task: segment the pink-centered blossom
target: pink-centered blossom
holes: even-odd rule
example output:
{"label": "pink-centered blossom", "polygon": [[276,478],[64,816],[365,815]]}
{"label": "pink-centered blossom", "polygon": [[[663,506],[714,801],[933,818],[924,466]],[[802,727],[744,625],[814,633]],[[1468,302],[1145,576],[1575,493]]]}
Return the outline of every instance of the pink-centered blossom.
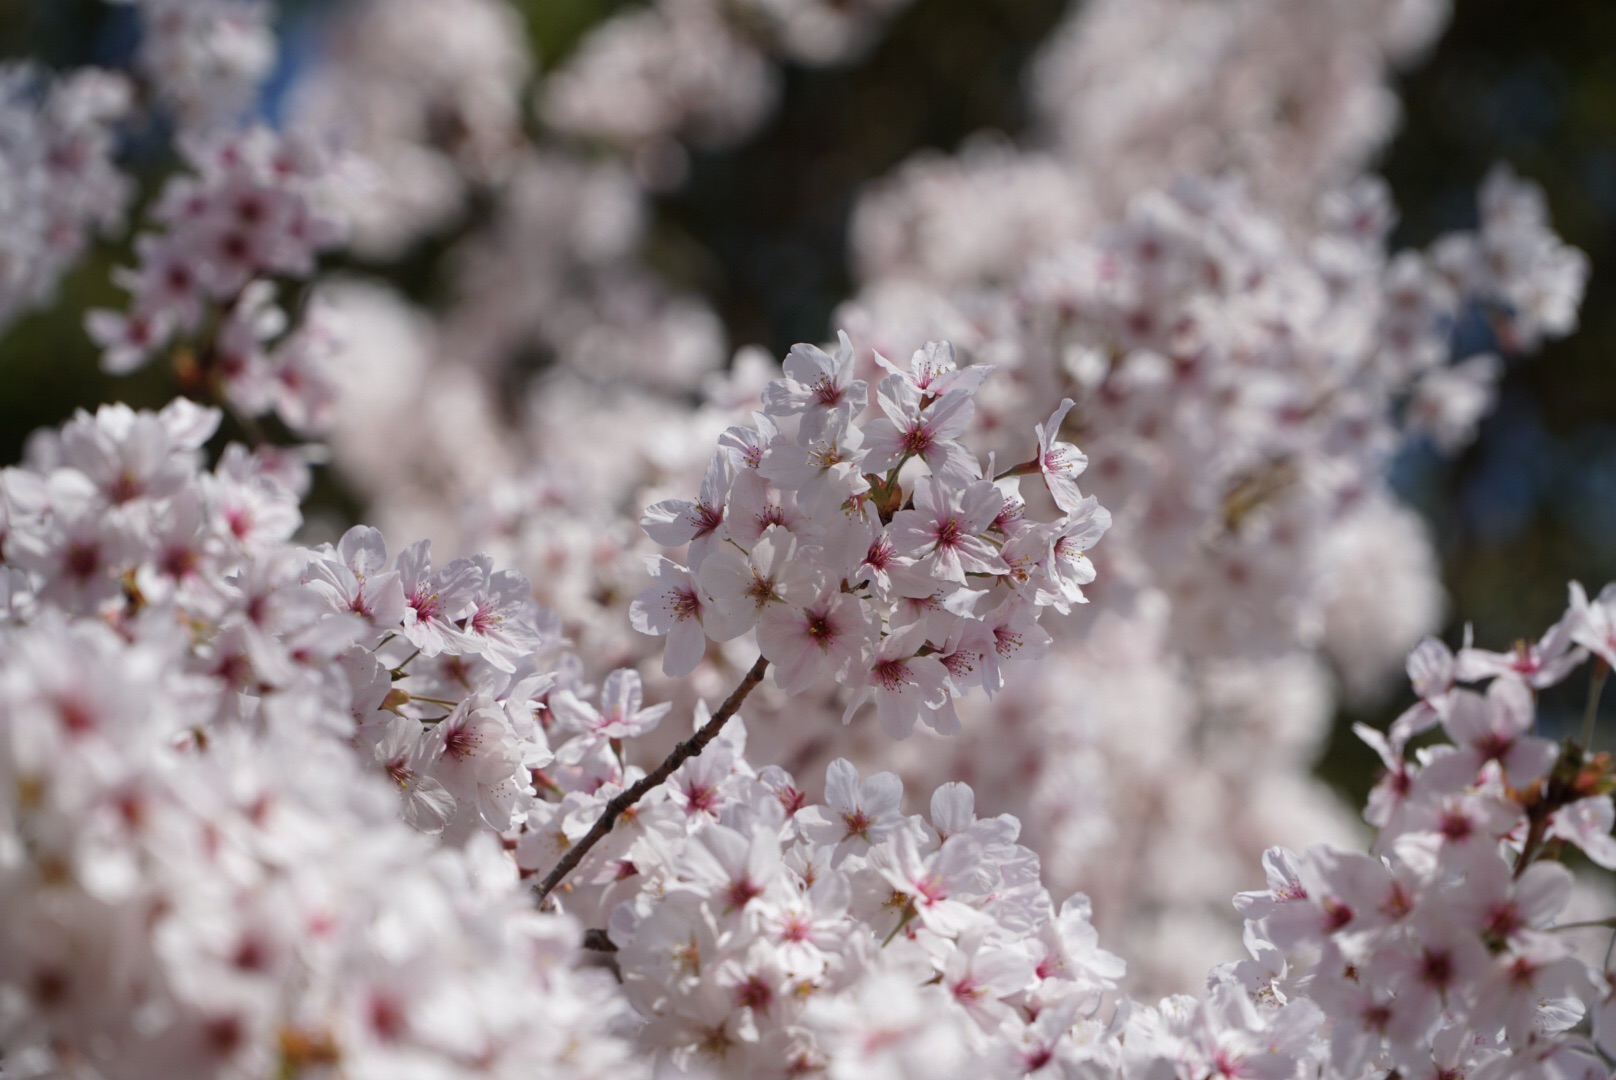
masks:
{"label": "pink-centered blossom", "polygon": [[929,404],[925,403],[921,391],[900,376],[888,375],[878,386],[877,401],[885,417],[865,426],[866,452],[864,467],[871,472],[883,472],[912,457],[922,458],[935,475],[949,480],[967,481],[980,476],[980,464],[957,440],[966,430],[974,410],[974,404],[968,391],[956,390]]}
{"label": "pink-centered blossom", "polygon": [[470,597],[470,607],[463,619],[462,639],[469,650],[476,652],[500,671],[514,673],[517,663],[538,647],[542,639],[534,630],[532,617],[534,607],[529,582],[525,575],[513,570],[491,570],[492,562],[487,556],[481,556],[482,582]]}
{"label": "pink-centered blossom", "polygon": [[855,413],[849,404],[833,409],[814,433],[799,432],[800,443],[779,439],[771,445],[759,468],[760,474],[780,488],[796,491],[799,504],[816,514],[822,514],[869,490],[869,483],[861,473],[863,432],[852,423]]}
{"label": "pink-centered blossom", "polygon": [[940,398],[955,391],[974,395],[994,369],[990,364],[974,364],[964,368],[958,368],[954,346],[947,341],[930,341],[912,354],[908,369],[902,369],[877,352],[875,358],[878,365],[893,375],[900,378],[925,397]]}
{"label": "pink-centered blossom", "polygon": [[1510,652],[1495,652],[1473,648],[1467,643],[1457,654],[1454,678],[1467,682],[1506,676],[1522,680],[1534,689],[1542,689],[1558,683],[1585,660],[1586,654],[1574,645],[1579,630],[1586,634],[1586,617],[1579,618],[1575,597],[1577,586],[1573,584],[1572,608],[1536,642],[1519,641]]}
{"label": "pink-centered blossom", "polygon": [[1458,751],[1433,760],[1423,772],[1423,782],[1439,790],[1455,790],[1468,786],[1487,763],[1496,761],[1510,787],[1524,789],[1547,774],[1560,754],[1556,743],[1529,734],[1535,719],[1535,702],[1526,684],[1512,677],[1501,677],[1489,684],[1485,697],[1468,690],[1456,691],[1443,722]]}
{"label": "pink-centered blossom", "polygon": [[734,475],[734,468],[727,453],[720,451],[710,461],[703,478],[699,495],[695,501],[676,499],[664,500],[647,507],[641,519],[641,526],[653,540],[665,547],[676,548],[689,545],[688,558],[692,566],[698,566],[717,540],[719,530],[724,523],[726,501]]}
{"label": "pink-centered blossom", "polygon": [[1003,496],[992,482],[980,480],[956,487],[934,476],[917,479],[913,495],[914,509],[900,511],[891,522],[891,535],[897,552],[915,559],[938,578],[963,583],[967,573],[990,574],[1001,572],[1003,565],[994,546],[980,536],[993,522],[1003,506]]}
{"label": "pink-centered blossom", "polygon": [[405,596],[402,630],[407,639],[429,657],[445,651],[459,651],[463,633],[457,622],[463,618],[483,584],[484,567],[468,559],[457,559],[435,574],[431,567],[429,541],[421,540],[402,551],[397,558],[397,566]]}
{"label": "pink-centered blossom", "polygon": [[938,659],[917,653],[925,638],[922,624],[914,624],[904,630],[883,638],[867,657],[856,677],[860,685],[844,711],[843,722],[848,723],[863,704],[874,697],[878,718],[884,730],[894,738],[904,739],[911,733],[916,722],[925,719],[928,723],[948,702],[947,670]]}
{"label": "pink-centered blossom", "polygon": [[764,388],[763,403],[772,415],[801,415],[800,437],[808,441],[818,440],[838,412],[855,417],[867,405],[867,383],[853,378],[855,352],[845,331],[838,334],[839,346],[834,358],[815,346],[804,344],[794,345],[783,362],[784,377],[769,384]]}
{"label": "pink-centered blossom", "polygon": [[632,602],[630,609],[631,622],[636,630],[654,636],[668,636],[662,670],[671,677],[684,677],[694,670],[704,656],[707,639],[726,641],[744,632],[750,624],[744,609],[714,604],[701,588],[690,571],[661,556],[651,556],[645,561],[655,583]]}
{"label": "pink-centered blossom", "polygon": [[1075,480],[1087,468],[1088,458],[1075,445],[1057,440],[1061,424],[1074,405],[1073,400],[1067,397],[1045,422],[1034,427],[1038,443],[1038,468],[1045,484],[1058,508],[1069,513],[1077,510],[1084,498]]}
{"label": "pink-centered blossom", "polygon": [[823,590],[824,573],[799,555],[797,539],[783,526],[773,525],[766,528],[748,552],[729,544],[718,547],[703,562],[696,576],[714,605],[734,611],[736,623],[749,630],[772,607],[782,605],[790,607],[806,605]]}
{"label": "pink-centered blossom", "polygon": [[824,804],[803,808],[794,818],[807,840],[833,849],[833,864],[852,854],[860,854],[886,841],[904,822],[901,812],[902,782],[896,774],[888,772],[877,773],[861,780],[855,765],[840,757],[827,766]]}
{"label": "pink-centered blossom", "polygon": [[828,675],[838,674],[857,663],[868,646],[872,629],[865,607],[854,597],[842,592],[829,590],[800,608],[788,605],[768,605],[758,617],[758,643],[763,654],[772,663],[774,682],[788,694],[800,693]]}
{"label": "pink-centered blossom", "polygon": [[929,929],[941,934],[957,934],[982,923],[982,915],[961,899],[979,888],[983,880],[980,862],[982,852],[980,844],[966,836],[953,837],[928,853],[923,853],[912,834],[906,830],[897,833],[890,847],[884,849],[878,865],[881,875],[897,892],[906,897],[916,916]]}
{"label": "pink-centered blossom", "polygon": [[565,731],[578,733],[596,739],[622,739],[639,737],[655,729],[672,707],[671,703],[662,703],[648,707],[643,705],[643,690],[640,676],[633,669],[615,669],[604,680],[596,705],[581,699],[570,690],[563,690],[549,697],[549,706],[556,722]]}

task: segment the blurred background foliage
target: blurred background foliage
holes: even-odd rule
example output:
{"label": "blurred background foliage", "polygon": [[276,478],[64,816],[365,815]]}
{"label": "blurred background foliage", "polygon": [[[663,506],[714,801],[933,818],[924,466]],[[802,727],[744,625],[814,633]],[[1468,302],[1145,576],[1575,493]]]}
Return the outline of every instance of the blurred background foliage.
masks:
{"label": "blurred background foliage", "polygon": [[[1471,448],[1452,461],[1413,447],[1396,466],[1399,488],[1427,518],[1437,539],[1452,611],[1473,622],[1478,644],[1505,649],[1515,636],[1541,632],[1563,609],[1570,577],[1596,588],[1616,576],[1616,382],[1609,357],[1616,340],[1616,2],[1567,0],[1546,10],[1523,0],[1463,0],[1434,52],[1400,79],[1405,123],[1379,164],[1402,212],[1394,243],[1417,245],[1474,220],[1474,191],[1491,164],[1502,159],[1545,188],[1556,230],[1590,257],[1593,267],[1579,333],[1508,369],[1498,407]],[[757,138],[722,152],[693,152],[688,184],[658,200],[650,257],[674,278],[707,294],[729,327],[732,346],[756,341],[779,355],[794,341],[826,338],[832,307],[852,291],[846,239],[847,218],[860,187],[925,147],[950,152],[968,135],[985,129],[1017,134],[1027,125],[1020,79],[1026,61],[1064,12],[1067,0],[914,0],[865,63],[846,69],[786,68],[780,110]],[[129,379],[101,376],[79,318],[87,307],[120,303],[107,271],[129,259],[126,241],[104,246],[65,280],[57,307],[21,320],[0,338],[0,460],[15,461],[29,431],[106,400],[158,406],[173,393],[172,374],[156,365]],[[137,33],[128,10],[96,0],[0,0],[0,54],[57,67],[122,63]],[[630,0],[512,0],[523,13],[541,67],[554,67],[594,24]],[[317,39],[316,24],[336,6],[329,0],[282,0],[280,16],[287,49],[266,113]],[[1352,718],[1383,724],[1407,696],[1401,690],[1390,702],[1344,718],[1320,770],[1337,782],[1369,776],[1372,760],[1347,730]],[[364,267],[428,304],[437,296],[436,257],[455,237],[446,234],[391,267]],[[159,132],[132,133],[127,154],[147,198],[173,163]],[[323,496],[350,513],[336,484]],[[1450,624],[1444,637],[1456,643],[1463,627]],[[1557,703],[1569,716],[1582,703]]]}

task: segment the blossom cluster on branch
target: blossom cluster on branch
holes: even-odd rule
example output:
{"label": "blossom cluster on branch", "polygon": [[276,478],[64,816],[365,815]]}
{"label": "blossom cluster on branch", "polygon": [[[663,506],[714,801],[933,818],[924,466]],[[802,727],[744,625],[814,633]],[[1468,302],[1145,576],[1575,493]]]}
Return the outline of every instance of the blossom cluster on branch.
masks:
{"label": "blossom cluster on branch", "polygon": [[[691,180],[689,151],[738,146],[767,123],[788,65],[860,63],[903,1],[658,0],[604,17],[556,67],[540,73],[514,11],[497,0],[355,0],[316,19],[323,47],[298,61],[270,128],[254,107],[281,52],[265,0],[132,0],[139,35],[129,72],[0,73],[0,322],[42,306],[98,237],[115,238],[139,184],[119,138],[128,117],[174,129],[180,170],[154,180],[118,284],[129,304],[83,316],[106,373],[168,372],[180,397],[156,412],[109,404],[37,433],[0,484],[0,1073],[7,1077],[1138,1077],[1607,1077],[1616,1054],[1610,902],[1584,864],[1616,869],[1611,761],[1595,751],[1601,689],[1616,658],[1616,589],[1582,591],[1541,639],[1502,653],[1428,638],[1442,607],[1428,539],[1386,481],[1394,456],[1418,442],[1452,453],[1473,439],[1505,369],[1574,330],[1588,263],[1554,233],[1539,191],[1501,166],[1482,181],[1476,227],[1393,253],[1391,196],[1366,163],[1391,130],[1390,70],[1415,58],[1443,21],[1437,0],[1092,0],[1069,17],[1031,67],[1032,132],[914,158],[861,193],[851,226],[858,287],[837,312],[838,342],[732,356],[716,308],[666,268],[655,197]],[[1385,767],[1361,825],[1308,773],[1335,700],[1373,698],[1405,655],[1417,701],[1387,730],[1358,729]],[[374,526],[333,527],[305,502],[325,461],[365,500]],[[429,311],[368,276],[402,257],[429,261],[441,294]],[[1587,671],[1585,726],[1573,734],[1538,699]]]}
{"label": "blossom cluster on branch", "polygon": [[321,330],[317,309],[294,328],[275,300],[275,278],[298,280],[313,277],[317,252],[336,243],[342,223],[321,208],[321,188],[332,184],[330,155],[311,141],[255,127],[224,136],[196,137],[186,155],[198,175],[170,178],[150,214],[164,231],[139,235],[134,243],[140,266],[119,272],[118,281],[132,296],[128,313],[94,309],[85,317],[89,334],[104,348],[102,368],[115,374],[135,370],[177,339],[196,343],[180,365],[182,377],[198,392],[221,396],[250,418],[275,411],[292,429],[305,431],[323,426],[332,391],[325,363],[329,330]]}
{"label": "blossom cluster on branch", "polygon": [[[199,454],[219,415],[181,401],[154,415],[112,405],[35,438],[27,465],[4,471],[0,893],[6,900],[3,1033],[8,1073],[185,1076],[405,1069],[418,1074],[618,1074],[659,1061],[699,1075],[1309,1075],[1458,1070],[1486,1075],[1606,1076],[1595,1047],[1611,1050],[1610,973],[1578,957],[1574,932],[1613,924],[1565,918],[1573,877],[1555,857],[1571,848],[1616,867],[1610,758],[1587,751],[1599,693],[1616,653],[1616,586],[1591,599],[1574,585],[1568,614],[1536,644],[1503,654],[1424,641],[1408,662],[1419,699],[1387,733],[1362,730],[1387,765],[1366,816],[1381,831],[1366,854],[1327,845],[1268,854],[1269,889],[1237,895],[1251,958],[1212,971],[1208,996],[1142,1004],[1118,994],[1123,962],[1101,947],[1083,896],[1055,905],[1013,816],[980,817],[967,784],[938,787],[925,817],[903,814],[901,780],[834,760],[819,804],[782,768],[752,766],[737,723],[638,802],[563,886],[565,916],[537,911],[518,880],[551,866],[598,818],[603,797],[634,779],[620,748],[664,720],[630,670],[587,688],[519,576],[478,557],[433,567],[424,541],[390,559],[380,534],[359,526],[332,547],[296,549],[298,464],[233,447],[207,472]],[[1557,743],[1537,735],[1534,695],[1577,672],[1593,656],[1588,730]],[[749,580],[769,585],[706,598],[737,612],[778,603],[788,567],[809,584],[822,568],[753,561],[758,545],[792,543],[778,523],[756,530]],[[834,390],[836,361],[806,348],[795,356],[827,378],[776,382],[777,403],[806,387]],[[955,378],[937,345],[885,388],[895,398],[916,369]],[[699,522],[698,502],[651,512],[651,529]],[[1071,462],[1076,452],[1046,439],[1027,471]],[[1452,741],[1407,754],[1408,740],[1438,724]],[[709,532],[747,527],[727,500]],[[699,563],[740,547],[724,534]],[[611,972],[582,958],[605,949]],[[850,660],[883,653],[872,639]]]}
{"label": "blossom cluster on branch", "polygon": [[[532,789],[526,762],[548,763],[546,743],[525,696],[544,680],[517,672],[541,641],[522,580],[469,559],[432,571],[423,544],[404,552],[391,572],[374,531],[358,528],[333,550],[291,546],[308,468],[285,454],[229,446],[210,469],[200,454],[220,415],[180,399],[156,415],[110,405],[33,439],[27,464],[0,472],[0,899],[0,1040],[7,1077],[297,1075],[399,1070],[528,1075],[536,1068],[609,1076],[630,1052],[606,1030],[622,1008],[605,973],[578,970],[579,926],[563,917],[537,915],[514,866],[488,827],[509,828],[517,794]],[[463,821],[461,845],[436,844],[416,829],[439,830]],[[428,691],[457,697],[422,710]],[[412,651],[427,661],[406,677]]]}
{"label": "blossom cluster on branch", "polygon": [[0,74],[0,192],[8,224],[0,238],[0,328],[25,311],[51,302],[61,275],[83,257],[94,235],[111,233],[122,226],[130,183],[112,162],[114,126],[130,109],[130,87],[124,78],[114,73],[88,70],[53,80],[29,65],[8,65]]}
{"label": "blossom cluster on branch", "polygon": [[[903,370],[878,357],[888,373],[876,389],[881,417],[859,426],[869,398],[867,383],[853,378],[853,347],[844,334],[837,356],[801,344],[785,360],[785,377],[766,385],[756,427],[726,430],[696,500],[668,500],[649,507],[642,525],[664,547],[688,546],[687,568],[657,555],[649,563],[656,585],[633,603],[630,619],[640,631],[669,637],[663,671],[674,678],[689,675],[701,659],[708,638],[721,642],[752,629],[782,691],[799,694],[830,674],[853,691],[843,723],[871,696],[887,734],[904,739],[919,720],[944,735],[961,728],[952,700],[980,685],[990,697],[1004,686],[1003,663],[1040,656],[1051,639],[1037,624],[1039,607],[1068,612],[1095,575],[1086,553],[1109,526],[1109,514],[1076,486],[1087,459],[1075,446],[1055,440],[1068,400],[1038,429],[1034,457],[994,477],[961,442],[974,414],[974,394],[991,372],[986,366],[959,369],[947,342],[929,342]],[[1056,522],[1029,521],[1018,486],[1025,474],[1040,476],[1063,514]],[[906,481],[904,468],[912,461],[928,471]]]}

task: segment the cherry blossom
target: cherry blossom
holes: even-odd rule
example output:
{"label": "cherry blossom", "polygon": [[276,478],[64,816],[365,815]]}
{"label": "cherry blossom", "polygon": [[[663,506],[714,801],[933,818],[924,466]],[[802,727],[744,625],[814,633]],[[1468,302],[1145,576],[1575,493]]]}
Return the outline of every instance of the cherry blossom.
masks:
{"label": "cherry blossom", "polygon": [[[108,372],[173,369],[187,393],[249,419],[277,415],[255,448],[215,445],[223,414],[181,399],[157,413],[110,405],[38,434],[0,480],[0,994],[6,1068],[28,1075],[789,1076],[1605,1076],[1613,976],[1579,940],[1611,929],[1580,860],[1616,867],[1598,695],[1613,650],[1608,595],[1580,589],[1548,632],[1501,653],[1425,638],[1442,614],[1429,538],[1387,482],[1388,463],[1413,439],[1457,451],[1492,404],[1500,369],[1573,329],[1588,264],[1550,230],[1542,193],[1501,169],[1483,181],[1478,227],[1393,253],[1390,192],[1365,172],[1390,129],[1389,78],[1441,24],[1436,2],[1091,0],[1037,54],[1028,84],[1037,135],[920,157],[872,184],[853,213],[856,292],[836,311],[836,345],[722,354],[732,327],[647,257],[653,194],[684,182],[689,148],[732,145],[766,119],[780,62],[854,61],[901,1],[656,0],[605,16],[540,75],[515,17],[493,0],[356,2],[274,91],[274,132],[249,117],[279,48],[261,0],[134,0],[140,96],[117,74],[9,70],[0,84],[0,320],[41,305],[89,243],[122,227],[128,131],[179,137],[115,283],[130,302],[83,319]],[[1359,727],[1384,768],[1358,836],[1309,773],[1339,695],[1371,694],[1406,654],[1414,702],[1386,732]],[[334,283],[320,261],[352,234],[364,260],[417,247],[447,288],[429,312],[378,286]],[[334,463],[379,527],[303,520],[313,464]],[[1534,692],[1588,677],[1587,733],[1558,740]],[[281,428],[331,434],[331,446],[275,447]],[[881,730],[840,728],[873,699]]]}
{"label": "cherry blossom", "polygon": [[1063,511],[1070,512],[1077,510],[1083,498],[1075,479],[1087,468],[1088,458],[1072,444],[1057,440],[1062,422],[1075,404],[1068,397],[1047,420],[1035,427],[1038,444],[1037,468],[1056,505]]}
{"label": "cherry blossom", "polygon": [[647,566],[657,584],[635,601],[631,613],[636,629],[644,633],[668,636],[669,640],[664,660],[664,673],[674,677],[688,675],[702,659],[708,637],[723,641],[745,632],[748,627],[744,609],[726,609],[713,605],[703,594],[690,571],[658,555],[647,560]]}
{"label": "cherry blossom", "polygon": [[772,415],[783,416],[801,414],[800,434],[810,440],[822,436],[828,423],[839,414],[857,416],[867,404],[867,383],[853,378],[854,357],[852,344],[844,330],[839,335],[839,347],[834,359],[816,346],[805,344],[794,346],[783,362],[784,378],[770,383],[764,390],[763,403]]}
{"label": "cherry blossom", "polygon": [[992,482],[978,480],[963,488],[947,488],[935,477],[923,477],[917,481],[913,495],[914,509],[899,511],[892,520],[892,536],[897,551],[916,560],[935,577],[964,583],[966,573],[996,573],[1001,565],[995,548],[977,536],[998,518],[1004,499]]}
{"label": "cherry blossom", "polygon": [[885,418],[872,422],[866,432],[867,450],[865,466],[875,473],[896,467],[909,458],[918,456],[940,477],[952,480],[969,480],[979,476],[979,466],[956,440],[966,429],[974,410],[972,398],[967,390],[957,389],[928,404],[921,391],[902,374],[886,376],[878,385],[877,399]]}
{"label": "cherry blossom", "polygon": [[768,607],[759,617],[758,636],[760,650],[772,663],[776,685],[788,693],[799,693],[829,674],[838,674],[849,668],[862,657],[868,644],[871,628],[865,607],[856,599],[840,592],[828,590],[800,608],[782,605]]}

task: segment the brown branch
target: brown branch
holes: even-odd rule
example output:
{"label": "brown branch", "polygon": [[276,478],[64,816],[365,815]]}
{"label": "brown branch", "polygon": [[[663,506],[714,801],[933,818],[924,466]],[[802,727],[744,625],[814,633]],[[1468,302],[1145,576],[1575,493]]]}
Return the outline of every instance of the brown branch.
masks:
{"label": "brown branch", "polygon": [[740,683],[705,725],[691,737],[679,743],[665,761],[640,780],[610,800],[601,816],[582,839],[571,847],[536,889],[537,903],[544,907],[550,895],[593,847],[611,831],[617,818],[664,781],[684,762],[697,755],[712,741],[764,675],[769,662],[761,655]]}
{"label": "brown branch", "polygon": [[[611,940],[607,930],[596,928],[592,928],[585,931],[582,943],[582,947],[587,950],[609,953],[614,953],[618,951],[618,947]],[[1605,925],[1589,923],[1583,925]],[[1565,927],[1557,927],[1554,929],[1562,929]]]}

